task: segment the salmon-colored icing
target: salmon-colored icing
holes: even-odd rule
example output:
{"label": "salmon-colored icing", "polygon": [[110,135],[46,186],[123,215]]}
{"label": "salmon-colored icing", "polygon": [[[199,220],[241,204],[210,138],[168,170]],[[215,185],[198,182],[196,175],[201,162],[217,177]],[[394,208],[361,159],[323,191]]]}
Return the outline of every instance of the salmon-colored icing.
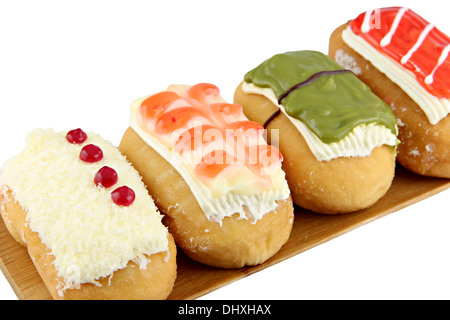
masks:
{"label": "salmon-colored icing", "polygon": [[193,86],[173,85],[166,90],[153,95],[143,100],[137,112],[137,121],[140,127],[148,133],[155,137],[169,149],[175,152],[192,165],[193,174],[206,185],[217,184],[217,178],[227,184],[249,183],[249,179],[254,181],[253,185],[258,186],[258,192],[271,189],[274,185],[270,175],[281,169],[282,156],[278,149],[266,143],[263,136],[264,129],[260,124],[250,121],[246,118],[240,105],[226,103],[220,96],[219,89],[214,85],[206,83],[201,83]]}
{"label": "salmon-colored icing", "polygon": [[363,13],[350,22],[351,31],[362,38],[379,52],[393,60],[411,73],[420,85],[432,95],[438,98],[450,98],[450,38],[439,30],[433,25],[408,8],[390,7],[370,11]]}

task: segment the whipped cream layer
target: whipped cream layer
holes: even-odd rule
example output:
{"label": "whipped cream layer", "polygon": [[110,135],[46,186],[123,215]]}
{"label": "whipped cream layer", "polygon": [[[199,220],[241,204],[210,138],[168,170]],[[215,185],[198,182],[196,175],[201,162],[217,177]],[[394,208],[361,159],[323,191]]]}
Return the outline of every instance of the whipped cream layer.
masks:
{"label": "whipped cream layer", "polygon": [[278,100],[275,95],[272,89],[258,87],[251,83],[244,82],[241,89],[248,94],[256,94],[264,96],[268,99],[275,105],[279,107],[281,111],[291,122],[295,126],[305,139],[311,151],[318,161],[329,161],[335,158],[344,157],[364,157],[369,155],[374,148],[384,145],[395,146],[398,144],[398,140],[391,130],[378,124],[361,125],[354,128],[346,137],[339,141],[327,144],[321,141],[304,123],[297,119],[288,115],[283,107],[278,104]]}
{"label": "whipped cream layer", "polygon": [[[221,142],[211,143],[197,151],[184,155],[172,147],[182,132],[173,132],[167,139],[159,138],[143,128],[138,119],[140,105],[151,95],[135,100],[131,106],[130,126],[141,138],[145,142],[174,167],[177,172],[181,175],[189,187],[208,220],[221,224],[223,219],[238,212],[240,219],[247,219],[254,224],[268,213],[276,209],[278,201],[288,199],[290,191],[285,178],[285,174],[280,165],[277,169],[271,168],[271,172],[266,172],[266,177],[270,179],[271,186],[269,190],[257,181],[246,165],[238,163],[229,166],[215,179],[211,179],[211,183],[206,184],[196,176],[195,167],[203,156],[213,150],[219,150],[225,145]],[[199,122],[191,121],[186,125],[182,131],[197,126]],[[172,90],[184,90],[186,86],[171,86]],[[245,118],[239,121],[249,121]]]}
{"label": "whipped cream layer", "polygon": [[396,84],[410,96],[424,112],[432,125],[436,124],[450,113],[450,103],[448,99],[444,98],[441,99],[429,93],[415,78],[413,74],[397,62],[382,54],[361,37],[353,33],[349,26],[342,33],[342,37],[345,43],[372,64],[376,68],[387,76],[390,80]]}
{"label": "whipped cream layer", "polygon": [[[55,133],[51,130],[36,129],[27,135],[25,148],[23,152],[6,162],[2,170],[0,185],[3,192],[8,188],[12,190],[14,197],[27,213],[26,220],[31,230],[37,232],[42,241],[51,251],[55,258],[53,263],[59,276],[65,281],[59,284],[60,294],[67,288],[73,288],[82,283],[93,283],[99,285],[97,280],[104,277],[111,276],[114,271],[124,268],[130,260],[136,262],[142,270],[151,262],[145,257],[159,252],[168,251],[167,229],[161,223],[161,216],[137,172],[120,153],[117,148],[94,133],[88,132],[88,139],[82,144],[69,144],[65,137],[66,132]],[[107,189],[95,186],[94,175],[105,165],[115,169],[118,175],[118,181],[115,186]],[[111,191],[122,185],[132,188],[136,196],[132,206],[117,206],[111,198]],[[104,156],[102,160],[96,163],[86,163],[79,159],[80,150],[87,144],[95,144],[101,148]]]}

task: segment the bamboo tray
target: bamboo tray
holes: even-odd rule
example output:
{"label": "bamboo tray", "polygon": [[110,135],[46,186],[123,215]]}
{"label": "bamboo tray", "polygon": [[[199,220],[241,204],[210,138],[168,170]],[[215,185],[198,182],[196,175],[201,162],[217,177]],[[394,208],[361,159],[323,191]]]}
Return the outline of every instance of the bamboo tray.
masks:
{"label": "bamboo tray", "polygon": [[[174,300],[195,299],[221,287],[266,268],[341,235],[358,227],[438,193],[450,187],[450,180],[417,176],[398,165],[393,183],[387,194],[374,205],[368,209],[344,215],[322,215],[311,212],[298,207],[295,208],[295,220],[290,238],[280,251],[273,257],[262,265],[239,269],[225,270],[209,267],[195,262],[190,259],[179,250],[177,255],[178,275],[173,291],[168,298]],[[8,232],[1,218],[0,221],[0,267],[19,299],[28,300],[48,300],[52,299],[29,257],[26,249],[16,242]]]}

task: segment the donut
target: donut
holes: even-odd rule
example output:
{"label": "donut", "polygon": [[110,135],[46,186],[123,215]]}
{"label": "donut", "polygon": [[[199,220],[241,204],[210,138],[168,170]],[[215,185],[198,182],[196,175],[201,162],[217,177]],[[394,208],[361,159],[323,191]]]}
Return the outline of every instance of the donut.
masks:
{"label": "donut", "polygon": [[264,138],[264,130],[260,124],[250,121],[244,116],[241,105],[227,103],[221,96],[217,86],[207,83],[200,83],[193,85],[171,85],[165,90],[135,100],[131,105],[130,126],[124,134],[119,149],[142,175],[143,180],[161,212],[165,214],[163,221],[173,236],[177,245],[193,260],[209,266],[228,269],[261,264],[277,253],[289,237],[294,219],[292,202],[289,189],[281,165],[283,158],[279,150],[267,144]]}
{"label": "donut", "polygon": [[283,165],[294,203],[304,208],[323,214],[340,214],[352,212],[369,207],[381,198],[389,188],[394,176],[397,139],[397,126],[395,116],[386,104],[380,99],[350,71],[341,67],[324,54],[316,51],[305,50],[276,54],[245,74],[244,78],[235,91],[234,102],[243,106],[244,113],[250,120],[260,123],[267,129],[270,143],[278,146],[284,158]]}
{"label": "donut", "polygon": [[0,193],[1,215],[10,234],[21,244],[26,247],[31,259],[54,300],[71,300],[166,299],[173,288],[177,272],[176,257],[176,246],[172,237],[161,221],[162,217],[145,187],[139,174],[111,143],[94,133],[76,129],[65,132],[55,132],[51,129],[35,129],[27,134],[25,149],[4,164],[0,180]]}
{"label": "donut", "polygon": [[450,38],[430,23],[408,8],[402,7],[387,7],[368,11],[339,27],[331,34],[329,46],[329,56],[345,68],[349,68],[381,98],[390,106],[398,119],[399,141],[397,161],[407,169],[420,175],[433,177],[450,178],[450,118],[448,114],[450,110],[450,80],[448,76],[450,72]]}

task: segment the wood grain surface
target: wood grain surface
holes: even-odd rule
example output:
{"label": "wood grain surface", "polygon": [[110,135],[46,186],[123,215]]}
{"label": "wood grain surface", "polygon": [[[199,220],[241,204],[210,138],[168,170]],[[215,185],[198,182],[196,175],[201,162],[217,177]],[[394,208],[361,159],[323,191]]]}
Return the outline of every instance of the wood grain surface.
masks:
{"label": "wood grain surface", "polygon": [[[295,206],[295,219],[293,229],[289,240],[277,254],[262,265],[239,269],[225,270],[209,267],[195,262],[190,259],[179,250],[177,261],[178,265],[178,274],[174,289],[169,298],[173,300],[187,299],[192,300],[228,284],[282,261],[341,235],[353,229],[424,199],[442,191],[450,187],[450,180],[418,176],[398,166],[393,184],[387,194],[374,205],[367,209],[344,215],[323,215],[314,213]],[[7,230],[2,220],[0,218],[0,267],[19,299],[30,300],[47,300],[52,299],[28,255],[27,250],[15,241]]]}

